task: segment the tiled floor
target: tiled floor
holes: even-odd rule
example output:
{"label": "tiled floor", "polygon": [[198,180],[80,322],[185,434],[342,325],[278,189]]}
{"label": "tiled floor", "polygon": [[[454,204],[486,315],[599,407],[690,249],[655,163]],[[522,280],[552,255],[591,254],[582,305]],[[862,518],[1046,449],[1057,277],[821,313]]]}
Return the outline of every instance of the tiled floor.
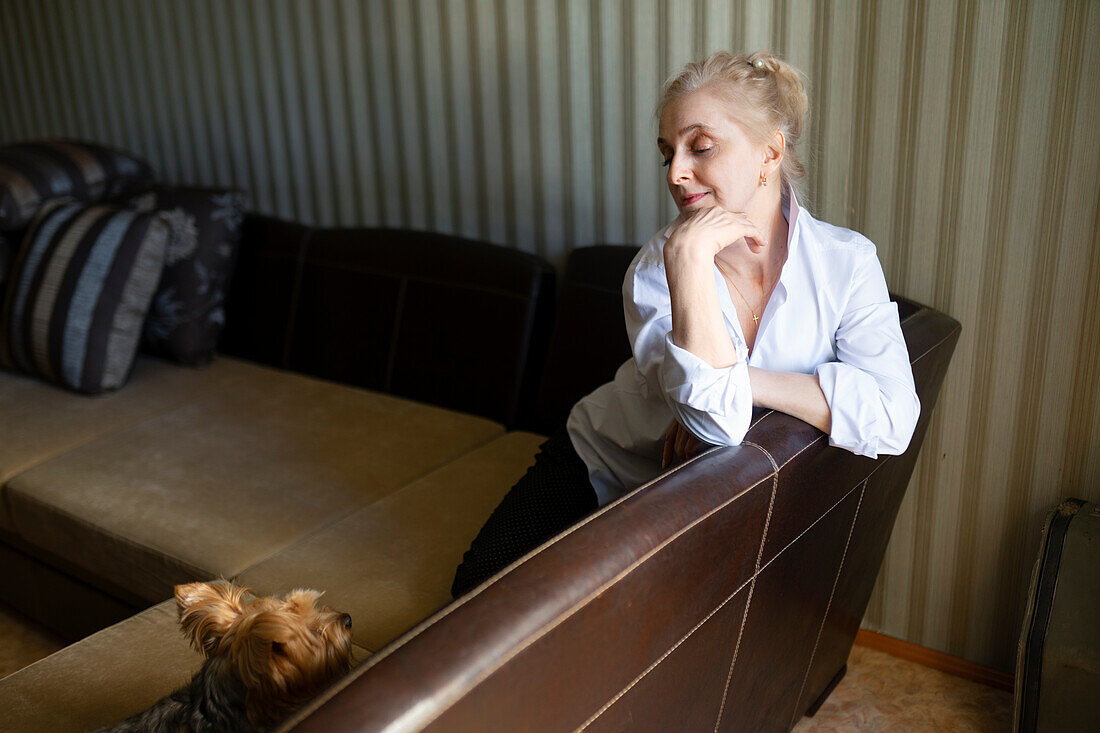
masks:
{"label": "tiled floor", "polygon": [[[793,730],[799,733],[824,733],[856,731],[894,732],[947,731],[954,733],[969,731],[1011,731],[1013,695],[857,645],[850,655],[847,674],[813,719],[804,717]],[[0,679],[62,647],[60,640],[4,606],[0,606]]]}

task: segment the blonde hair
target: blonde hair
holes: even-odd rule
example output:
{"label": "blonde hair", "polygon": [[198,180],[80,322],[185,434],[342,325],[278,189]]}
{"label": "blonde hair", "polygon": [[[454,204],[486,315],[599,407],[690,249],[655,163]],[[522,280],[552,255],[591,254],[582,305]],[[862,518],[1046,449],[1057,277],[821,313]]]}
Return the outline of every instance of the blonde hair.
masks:
{"label": "blonde hair", "polygon": [[780,169],[781,181],[789,185],[802,199],[801,181],[807,173],[794,148],[801,137],[808,108],[804,73],[766,50],[750,54],[719,51],[700,61],[690,62],[677,74],[666,82],[657,110],[658,117],[670,102],[677,98],[705,87],[711,87],[738,107],[738,121],[748,135],[759,143],[770,142],[773,130],[783,132],[785,147]]}

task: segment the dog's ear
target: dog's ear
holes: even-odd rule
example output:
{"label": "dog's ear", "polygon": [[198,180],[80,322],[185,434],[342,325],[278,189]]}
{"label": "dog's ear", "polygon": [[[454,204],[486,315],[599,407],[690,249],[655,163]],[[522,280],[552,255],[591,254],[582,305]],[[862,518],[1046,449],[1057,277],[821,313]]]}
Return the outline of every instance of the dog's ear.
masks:
{"label": "dog's ear", "polygon": [[324,592],[311,589],[297,588],[286,594],[283,598],[284,606],[289,610],[302,616],[308,615],[316,611],[318,601]]}
{"label": "dog's ear", "polygon": [[295,615],[274,608],[250,611],[241,621],[233,635],[230,655],[236,663],[238,673],[245,686],[251,689],[265,689],[271,694],[280,694],[288,688],[302,663],[300,652],[306,632]]}
{"label": "dog's ear", "polygon": [[193,647],[207,657],[214,653],[228,629],[241,613],[247,589],[222,580],[203,582],[175,586],[175,596],[181,627]]}

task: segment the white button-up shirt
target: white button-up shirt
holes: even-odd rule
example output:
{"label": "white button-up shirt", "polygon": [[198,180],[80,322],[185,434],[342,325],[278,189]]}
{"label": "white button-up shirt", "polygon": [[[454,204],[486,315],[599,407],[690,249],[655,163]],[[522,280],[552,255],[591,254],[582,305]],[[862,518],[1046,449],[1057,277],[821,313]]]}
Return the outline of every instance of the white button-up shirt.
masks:
{"label": "white button-up shirt", "polygon": [[753,400],[747,365],[775,371],[816,374],[832,415],[829,443],[861,455],[901,454],[909,444],[920,410],[896,304],[891,301],[873,243],[859,233],[816,220],[791,197],[790,208],[783,211],[788,220],[788,254],[778,283],[763,313],[751,356],[723,275],[714,267],[715,286],[728,331],[739,357],[736,365],[718,369],[673,343],[671,305],[662,248],[680,220],[673,221],[643,246],[627,271],[623,287],[626,325],[634,356],[620,367],[613,379],[574,405],[566,425],[574,447],[587,466],[601,506],[659,475],[665,435],[675,418],[704,442],[716,445],[740,445],[750,425]]}

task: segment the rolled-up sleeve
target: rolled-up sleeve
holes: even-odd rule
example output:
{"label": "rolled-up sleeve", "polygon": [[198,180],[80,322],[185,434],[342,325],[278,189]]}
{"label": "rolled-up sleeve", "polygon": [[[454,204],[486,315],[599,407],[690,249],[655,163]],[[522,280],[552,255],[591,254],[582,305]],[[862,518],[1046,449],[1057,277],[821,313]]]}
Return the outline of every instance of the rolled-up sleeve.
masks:
{"label": "rolled-up sleeve", "polygon": [[736,445],[741,443],[750,426],[752,410],[752,395],[747,366],[747,354],[738,353],[739,363],[727,368],[715,368],[692,353],[675,345],[670,334],[665,337],[665,357],[661,366],[661,381],[668,403],[683,425],[704,442],[719,445]]}
{"label": "rolled-up sleeve", "polygon": [[673,342],[670,298],[663,268],[652,263],[635,265],[624,284],[624,303],[627,327],[637,367],[642,377],[643,390],[648,394],[656,389],[671,411],[670,419],[674,417],[700,440],[713,445],[739,445],[751,424],[752,395],[747,366],[747,352],[742,344],[735,344],[739,362],[731,367],[716,368]]}
{"label": "rolled-up sleeve", "polygon": [[835,336],[837,361],[820,364],[815,371],[831,413],[830,444],[870,457],[886,454],[898,455],[908,447],[920,413],[920,404],[916,392],[909,357],[900,326],[897,304],[891,301],[879,262],[872,249],[856,269],[850,296]]}

